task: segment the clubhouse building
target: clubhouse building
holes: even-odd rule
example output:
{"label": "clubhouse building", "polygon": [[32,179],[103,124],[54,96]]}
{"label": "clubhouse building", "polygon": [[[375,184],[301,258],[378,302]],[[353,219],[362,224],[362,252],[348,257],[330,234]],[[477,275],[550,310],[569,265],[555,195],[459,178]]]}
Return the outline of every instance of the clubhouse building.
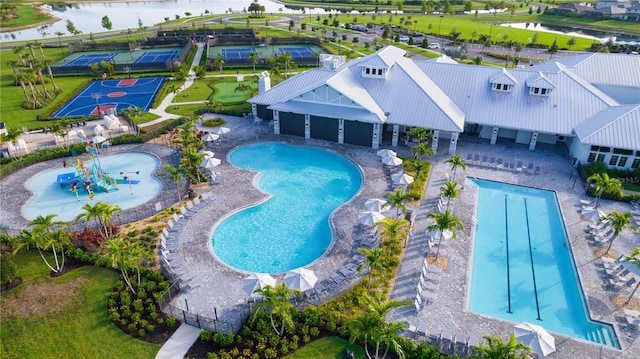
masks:
{"label": "clubhouse building", "polygon": [[449,154],[454,154],[461,134],[480,137],[493,145],[499,139],[526,145],[533,151],[538,143],[566,145],[571,156],[582,163],[601,161],[612,167],[637,169],[640,165],[640,56],[622,54],[592,53],[548,61],[540,65],[511,69],[459,64],[446,56],[428,60],[407,59],[405,50],[388,45],[371,55],[345,63],[328,58],[323,68],[306,71],[271,88],[268,73],[262,73],[260,81],[260,93],[249,100],[256,118],[272,121],[275,134],[285,134],[378,148],[383,142],[392,146],[408,144],[406,132],[414,126],[430,129],[433,134],[432,147],[447,146]]}

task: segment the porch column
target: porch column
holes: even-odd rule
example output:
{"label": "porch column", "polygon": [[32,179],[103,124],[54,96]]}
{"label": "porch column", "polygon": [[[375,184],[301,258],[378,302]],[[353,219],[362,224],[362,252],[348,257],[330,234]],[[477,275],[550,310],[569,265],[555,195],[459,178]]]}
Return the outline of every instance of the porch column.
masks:
{"label": "porch column", "polygon": [[399,125],[393,125],[393,129],[392,144],[393,147],[397,147],[398,143],[399,133]]}
{"label": "porch column", "polygon": [[498,127],[493,127],[493,129],[490,142],[491,145],[495,145],[498,137],[498,133],[499,129]]}
{"label": "porch column", "polygon": [[432,146],[431,146],[435,154],[437,152],[439,137],[439,130],[433,130]]}
{"label": "porch column", "polygon": [[381,128],[380,124],[373,124],[372,146],[373,149],[377,149],[379,148],[380,134],[380,128]]}
{"label": "porch column", "polygon": [[273,112],[273,120],[274,134],[280,134],[279,112],[280,111],[274,110]]}
{"label": "porch column", "polygon": [[338,142],[339,144],[343,144],[344,142],[344,119],[339,119],[338,134]]}
{"label": "porch column", "polygon": [[449,150],[449,155],[451,155],[455,154],[457,146],[457,142],[459,134],[458,132],[452,132],[451,135]]}
{"label": "porch column", "polygon": [[257,118],[257,105],[255,104],[251,104],[252,110],[252,118],[255,119]]}
{"label": "porch column", "polygon": [[533,150],[532,151],[535,149],[538,137],[538,132],[533,132],[529,146],[529,150]]}
{"label": "porch column", "polygon": [[305,137],[306,139],[310,139],[310,116],[309,114],[305,114]]}

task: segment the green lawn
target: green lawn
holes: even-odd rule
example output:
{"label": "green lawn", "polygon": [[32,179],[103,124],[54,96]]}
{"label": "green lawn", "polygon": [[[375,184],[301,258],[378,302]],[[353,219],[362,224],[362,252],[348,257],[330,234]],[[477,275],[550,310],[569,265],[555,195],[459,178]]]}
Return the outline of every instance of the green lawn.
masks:
{"label": "green lawn", "polygon": [[16,11],[17,17],[2,22],[3,31],[7,31],[11,28],[22,28],[34,25],[35,24],[44,23],[52,20],[53,16],[46,12],[35,6],[27,5],[16,5]]}
{"label": "green lawn", "polygon": [[193,115],[195,110],[201,108],[205,106],[205,104],[198,104],[178,105],[174,105],[172,104],[166,108],[166,112],[169,113],[178,115],[182,116],[186,116]]}
{"label": "green lawn", "polygon": [[225,81],[223,82],[216,82],[214,85],[216,91],[213,98],[214,101],[222,103],[224,105],[241,103],[242,102],[249,98],[253,91],[257,90],[257,85],[249,81],[244,81],[243,83],[252,87],[252,89],[245,92],[235,91],[240,82],[229,82]]}
{"label": "green lawn", "polygon": [[365,355],[363,348],[360,346],[355,344],[351,344],[346,340],[336,337],[326,337],[312,342],[288,356],[284,357],[286,359],[340,359],[344,358],[343,351],[348,348],[354,352],[354,358],[359,359],[364,359]]}
{"label": "green lawn", "polygon": [[18,275],[24,280],[20,286],[2,294],[0,298],[0,308],[2,319],[2,330],[0,335],[5,352],[0,356],[10,358],[112,358],[116,350],[118,358],[154,358],[161,346],[140,341],[125,334],[112,324],[108,317],[107,308],[107,297],[117,283],[118,275],[115,271],[93,266],[88,266],[76,269],[58,278],[50,278],[48,269],[35,250],[18,255],[15,260],[18,267]]}

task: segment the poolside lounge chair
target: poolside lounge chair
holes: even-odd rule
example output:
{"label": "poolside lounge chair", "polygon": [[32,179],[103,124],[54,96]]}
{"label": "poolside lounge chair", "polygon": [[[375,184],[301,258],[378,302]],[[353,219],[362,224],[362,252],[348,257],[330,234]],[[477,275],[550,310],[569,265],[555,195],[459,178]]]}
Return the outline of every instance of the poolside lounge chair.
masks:
{"label": "poolside lounge chair", "polygon": [[453,342],[453,346],[454,354],[462,354],[466,353],[467,343],[467,336],[463,334],[458,333],[454,335]]}
{"label": "poolside lounge chair", "polygon": [[168,240],[163,238],[165,237],[162,237],[160,243],[160,249],[164,251],[173,251],[178,250],[180,246],[178,241],[176,240]]}
{"label": "poolside lounge chair", "polygon": [[603,266],[608,267],[612,267],[618,264],[624,257],[624,255],[622,255],[615,259],[608,257],[600,257],[600,259],[603,263],[602,262]]}
{"label": "poolside lounge chair", "polygon": [[514,163],[509,163],[509,169],[513,171],[517,170],[516,169]]}
{"label": "poolside lounge chair", "polygon": [[191,280],[186,282],[185,283],[186,288],[188,291],[196,288],[200,286],[203,280],[199,277],[196,277]]}
{"label": "poolside lounge chair", "polygon": [[161,253],[162,256],[169,261],[170,261],[177,259],[182,257],[181,253],[175,252],[170,252],[162,250]]}
{"label": "poolside lounge chair", "polygon": [[199,211],[200,207],[199,209],[196,205],[195,207],[194,201],[188,201],[186,205],[186,207],[189,212],[193,212],[194,214]]}
{"label": "poolside lounge chair", "polygon": [[427,324],[423,322],[419,322],[416,330],[416,334],[422,336],[427,336]]}
{"label": "poolside lounge chair", "polygon": [[594,235],[593,238],[594,241],[600,243],[600,244],[607,243],[613,239],[615,237],[613,229],[609,229],[605,234],[599,235]]}
{"label": "poolside lounge chair", "polygon": [[464,161],[468,163],[471,162],[473,155],[469,153],[466,156],[466,160]]}
{"label": "poolside lounge chair", "polygon": [[[174,221],[176,223],[181,223],[181,224],[185,222],[186,220],[182,214],[173,213],[172,217],[171,217]],[[182,208],[184,208],[183,206]]]}
{"label": "poolside lounge chair", "polygon": [[193,201],[195,207],[201,209],[205,207],[206,207],[206,203],[202,202],[199,196],[197,197],[195,197]]}
{"label": "poolside lounge chair", "polygon": [[502,158],[498,158],[496,161],[496,168],[503,168],[503,160]]}
{"label": "poolside lounge chair", "polygon": [[467,355],[470,354],[475,353],[475,351],[473,348],[481,344],[482,343],[482,339],[478,337],[474,336],[470,336],[468,339],[467,344]]}
{"label": "poolside lounge chair", "polygon": [[535,169],[534,173],[535,175],[539,175],[541,171],[540,167],[538,166],[536,166]]}
{"label": "poolside lounge chair", "polygon": [[482,158],[482,165],[486,165],[484,166],[488,165],[489,159],[488,161],[488,157],[487,155],[483,155]]}
{"label": "poolside lounge chair", "polygon": [[531,162],[529,162],[527,166],[527,173],[535,171],[534,170],[534,164]]}
{"label": "poolside lounge chair", "polygon": [[443,329],[440,335],[440,343],[439,343],[441,353],[446,354],[450,354],[453,350],[452,346],[453,342],[453,335],[451,331],[447,329]]}
{"label": "poolside lounge chair", "polygon": [[629,272],[623,265],[620,265],[616,267],[611,269],[605,269],[606,274],[611,278],[621,278],[626,276],[630,273]]}
{"label": "poolside lounge chair", "polygon": [[476,154],[477,155],[474,155],[473,163],[476,164],[480,164],[480,155]]}
{"label": "poolside lounge chair", "polygon": [[614,279],[610,279],[609,282],[611,285],[620,291],[625,291],[632,287],[636,282],[636,278],[632,277],[628,278],[622,277],[623,278]]}
{"label": "poolside lounge chair", "polygon": [[416,312],[418,312],[421,310],[422,306],[422,299],[421,297],[417,292],[416,295],[414,299],[414,305],[416,309]]}
{"label": "poolside lounge chair", "polygon": [[174,232],[183,229],[183,225],[181,224],[177,224],[171,219],[169,219],[167,223],[169,230],[169,232]]}
{"label": "poolside lounge chair", "polygon": [[417,287],[418,295],[425,301],[425,305],[436,300],[437,295],[435,292],[431,291],[426,291],[422,289],[423,288],[419,286]]}
{"label": "poolside lounge chair", "polygon": [[522,171],[524,167],[522,161],[517,161],[516,167],[515,170],[518,171]]}

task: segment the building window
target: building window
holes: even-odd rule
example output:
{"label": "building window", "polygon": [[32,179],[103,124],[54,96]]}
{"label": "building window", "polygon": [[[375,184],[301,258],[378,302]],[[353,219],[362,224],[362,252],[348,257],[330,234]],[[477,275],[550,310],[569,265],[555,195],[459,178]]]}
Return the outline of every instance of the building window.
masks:
{"label": "building window", "polygon": [[640,167],[640,158],[635,158],[631,166],[632,169],[636,169]]}
{"label": "building window", "polygon": [[618,162],[620,156],[618,155],[612,155],[609,161],[609,165],[614,166],[616,166]]}
{"label": "building window", "polygon": [[588,163],[597,162],[604,162],[605,156],[606,155],[601,153],[595,152],[591,152],[587,160]]}
{"label": "building window", "polygon": [[370,68],[365,68],[365,72],[366,74],[370,74]]}
{"label": "building window", "polygon": [[498,91],[510,92],[512,87],[513,86],[508,84],[494,83],[493,86],[493,90]]}
{"label": "building window", "polygon": [[378,69],[378,75],[382,75],[383,72],[382,69]]}
{"label": "building window", "polygon": [[618,167],[625,167],[628,160],[628,157],[626,156],[621,156],[619,161],[618,162]]}
{"label": "building window", "polygon": [[551,89],[545,88],[535,87],[531,87],[529,91],[530,95],[548,96],[551,91]]}

